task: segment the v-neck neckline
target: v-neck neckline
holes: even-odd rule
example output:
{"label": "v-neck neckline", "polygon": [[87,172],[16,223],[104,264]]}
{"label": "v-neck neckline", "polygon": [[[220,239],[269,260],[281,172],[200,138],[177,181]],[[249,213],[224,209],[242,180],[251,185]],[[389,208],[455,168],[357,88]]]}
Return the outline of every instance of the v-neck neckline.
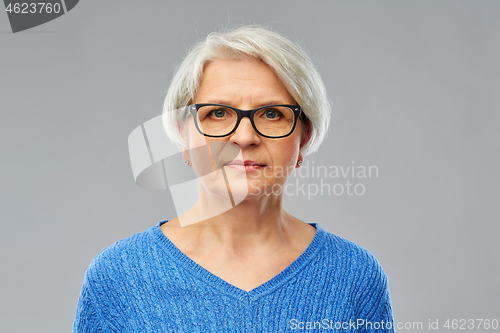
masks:
{"label": "v-neck neckline", "polygon": [[316,255],[324,242],[326,232],[315,223],[308,223],[317,229],[314,238],[302,254],[283,270],[269,280],[249,291],[248,292],[233,285],[207,270],[190,258],[174,245],[166,235],[162,231],[160,226],[170,220],[165,220],[159,222],[148,230],[158,245],[169,254],[171,258],[178,262],[183,267],[191,272],[197,278],[223,293],[241,300],[254,300],[276,290],[287,281],[301,271],[303,267],[309,263]]}

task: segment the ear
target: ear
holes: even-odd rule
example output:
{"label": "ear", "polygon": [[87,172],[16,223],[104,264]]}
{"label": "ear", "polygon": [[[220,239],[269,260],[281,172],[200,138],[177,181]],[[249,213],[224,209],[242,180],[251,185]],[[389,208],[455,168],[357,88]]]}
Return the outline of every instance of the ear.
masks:
{"label": "ear", "polygon": [[183,161],[190,160],[189,151],[189,139],[187,135],[186,136],[187,129],[186,124],[184,124],[179,121],[177,121],[177,128],[179,133],[183,139],[184,141],[188,146],[186,146],[182,145],[182,155]]}
{"label": "ear", "polygon": [[312,132],[312,128],[311,123],[309,120],[306,120],[301,122],[301,139],[299,148],[302,149],[303,146],[306,145],[309,140],[310,140]]}
{"label": "ear", "polygon": [[182,147],[182,157],[183,161],[190,161],[190,157],[189,152],[187,147]]}
{"label": "ear", "polygon": [[299,153],[297,161],[295,165],[295,168],[299,168],[302,164],[303,160],[303,158],[302,154]]}

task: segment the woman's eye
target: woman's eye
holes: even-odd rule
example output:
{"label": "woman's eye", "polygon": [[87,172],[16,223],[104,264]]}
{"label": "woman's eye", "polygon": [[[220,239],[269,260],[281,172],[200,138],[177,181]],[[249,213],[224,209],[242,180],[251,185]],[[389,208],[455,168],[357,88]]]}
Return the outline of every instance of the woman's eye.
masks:
{"label": "woman's eye", "polygon": [[215,116],[217,118],[221,118],[225,116],[226,116],[226,111],[222,109],[216,109],[218,110],[214,110],[211,112],[213,116]]}
{"label": "woman's eye", "polygon": [[269,119],[274,119],[279,117],[281,113],[275,110],[269,109],[271,110],[267,110],[264,112],[264,116]]}

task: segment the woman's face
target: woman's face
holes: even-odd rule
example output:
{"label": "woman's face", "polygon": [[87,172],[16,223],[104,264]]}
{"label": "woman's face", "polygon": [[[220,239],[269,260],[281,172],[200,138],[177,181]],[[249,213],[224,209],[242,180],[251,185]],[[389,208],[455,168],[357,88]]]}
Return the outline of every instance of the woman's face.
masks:
{"label": "woman's face", "polygon": [[[280,194],[286,181],[296,164],[299,154],[299,148],[305,143],[300,121],[298,121],[293,133],[287,137],[275,139],[262,137],[253,128],[248,118],[243,118],[235,132],[224,138],[211,138],[200,135],[194,126],[193,118],[189,121],[188,134],[189,149],[212,143],[215,144],[211,150],[211,164],[223,166],[234,196],[243,193],[246,201],[263,195]],[[267,64],[255,58],[246,58],[239,60],[215,60],[206,65],[203,73],[203,77],[193,103],[208,103],[223,104],[244,110],[248,110],[267,105],[276,104],[296,104],[275,73]],[[194,168],[205,160],[206,165],[206,157],[189,155]],[[216,186],[207,190],[216,191]],[[218,187],[224,191],[223,186]]]}

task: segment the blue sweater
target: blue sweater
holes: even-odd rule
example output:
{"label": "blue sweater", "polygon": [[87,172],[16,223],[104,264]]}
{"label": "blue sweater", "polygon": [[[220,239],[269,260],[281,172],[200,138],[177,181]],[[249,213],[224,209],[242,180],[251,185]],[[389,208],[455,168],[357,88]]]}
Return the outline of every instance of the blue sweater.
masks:
{"label": "blue sweater", "polygon": [[393,318],[387,278],[381,266],[371,253],[355,244],[325,231],[312,222],[317,231],[310,245],[293,263],[270,280],[248,292],[231,285],[203,268],[180,251],[161,231],[160,225],[167,221],[161,221],[147,231],[128,237],[103,250],[92,262],[86,273],[76,313],[73,332],[290,332],[393,332]]}

